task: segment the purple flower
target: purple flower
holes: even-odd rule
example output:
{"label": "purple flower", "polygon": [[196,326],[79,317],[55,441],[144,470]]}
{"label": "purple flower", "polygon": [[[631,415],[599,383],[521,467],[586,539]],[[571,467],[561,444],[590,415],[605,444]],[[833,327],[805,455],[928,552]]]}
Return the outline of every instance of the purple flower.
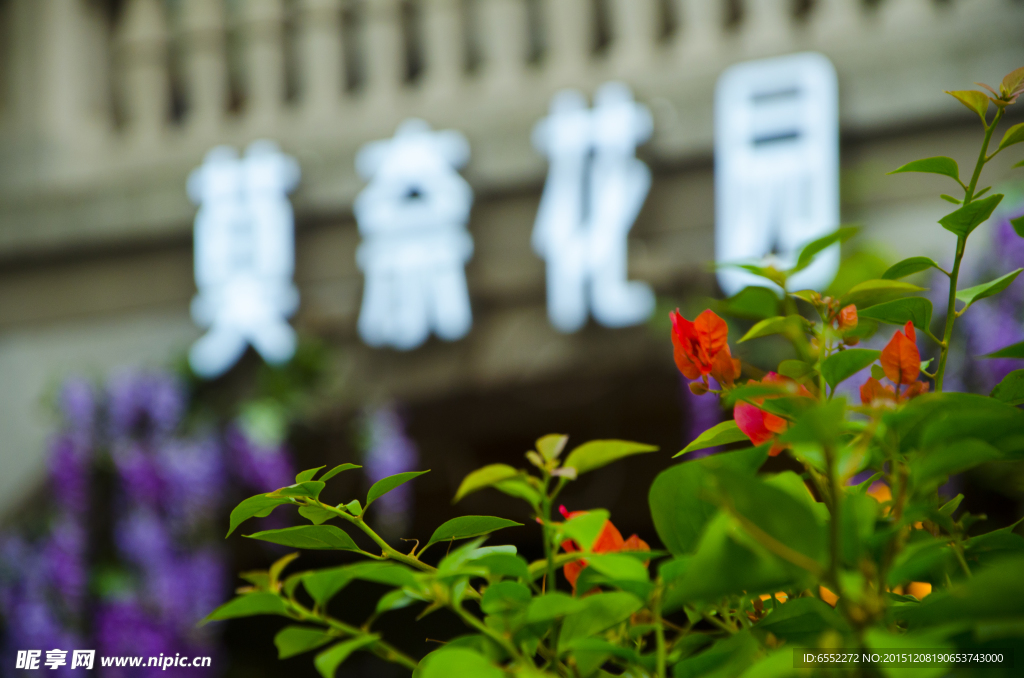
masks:
{"label": "purple flower", "polygon": [[56,438],[51,447],[52,452],[49,461],[50,480],[53,497],[62,508],[71,513],[84,515],[89,507],[89,488],[92,451],[82,436],[66,434]]}
{"label": "purple flower", "polygon": [[166,509],[177,519],[187,524],[192,524],[205,518],[220,505],[226,479],[222,456],[217,444],[212,438],[198,441],[172,440],[159,448],[156,454],[156,465],[166,490]]}
{"label": "purple flower", "polygon": [[292,484],[294,480],[295,470],[285,447],[261,445],[245,435],[238,425],[230,425],[227,430],[225,436],[232,470],[245,486],[259,492],[268,492]]}
{"label": "purple flower", "polygon": [[[697,396],[690,391],[688,379],[680,378],[681,394],[686,420],[684,434],[685,444],[689,444],[705,431],[720,423],[723,415],[719,398],[713,395]],[[709,456],[719,451],[719,446],[696,451],[687,455],[686,459],[695,459]]]}
{"label": "purple flower", "polygon": [[[418,460],[418,452],[414,442],[406,436],[404,422],[393,406],[386,406],[367,412],[364,416],[364,423],[368,445],[364,452],[364,472],[371,483],[392,475],[413,470]],[[399,534],[410,519],[413,500],[413,487],[408,483],[382,496],[376,503],[376,519],[380,530],[391,534]]]}
{"label": "purple flower", "polygon": [[153,434],[168,434],[179,424],[185,408],[185,394],[180,382],[170,375],[126,370],[111,378],[108,383],[108,420],[112,437],[131,435],[147,437]]}
{"label": "purple flower", "polygon": [[62,415],[72,431],[78,432],[91,433],[96,417],[96,400],[93,385],[85,379],[75,377],[65,381],[59,396],[59,402]]}

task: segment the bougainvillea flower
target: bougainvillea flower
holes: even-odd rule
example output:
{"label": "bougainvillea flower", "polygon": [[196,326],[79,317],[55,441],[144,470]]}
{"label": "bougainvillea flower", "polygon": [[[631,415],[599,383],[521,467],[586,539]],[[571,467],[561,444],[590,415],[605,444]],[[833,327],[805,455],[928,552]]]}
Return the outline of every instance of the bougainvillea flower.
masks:
{"label": "bougainvillea flower", "polygon": [[858,317],[856,305],[850,304],[840,310],[836,316],[837,325],[837,329],[844,332],[849,331],[857,327],[858,323]]}
{"label": "bougainvillea flower", "polygon": [[[787,420],[764,410],[757,406],[765,401],[763,400],[781,396],[766,396],[766,397],[754,399],[754,403],[738,402],[734,407],[734,418],[739,428],[751,441],[755,445],[759,445],[769,441],[786,430],[789,424]],[[805,387],[786,377],[770,372],[761,380],[761,384],[775,384],[786,385],[790,387],[794,395],[802,397],[814,397]],[[776,456],[784,449],[784,445],[775,443],[769,452],[770,456]],[[759,383],[752,381],[748,383]]]}
{"label": "bougainvillea flower", "polygon": [[929,386],[927,382],[917,380],[920,370],[920,354],[916,346],[916,334],[912,322],[907,321],[903,331],[897,331],[890,342],[883,350],[880,357],[881,364],[887,378],[895,384],[895,388],[881,383],[878,379],[871,377],[860,388],[861,401],[866,405],[903,402],[928,391]]}
{"label": "bougainvillea flower", "polygon": [[701,379],[706,386],[709,375],[721,384],[731,386],[740,373],[739,361],[732,358],[728,342],[728,327],[724,320],[709,309],[703,312],[692,322],[684,318],[677,310],[670,314],[675,361],[678,368],[685,377],[692,380]]}
{"label": "bougainvillea flower", "polygon": [[[624,540],[619,531],[610,520],[605,522],[601,532],[592,546],[592,553],[606,553],[624,551],[650,551],[650,546],[635,534]],[[580,559],[566,564],[563,569],[564,575],[576,593],[576,583],[581,571],[587,566],[586,560]],[[582,550],[574,540],[568,540],[562,543],[562,548],[568,553],[576,552]],[[560,506],[559,510],[566,520],[588,513],[585,511],[569,512],[564,506]]]}

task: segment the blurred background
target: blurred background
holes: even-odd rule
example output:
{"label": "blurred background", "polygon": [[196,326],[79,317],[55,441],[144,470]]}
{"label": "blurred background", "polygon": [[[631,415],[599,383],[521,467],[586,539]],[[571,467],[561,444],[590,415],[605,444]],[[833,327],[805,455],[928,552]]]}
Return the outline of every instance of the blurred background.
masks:
{"label": "blurred background", "polygon": [[[804,51],[824,53],[838,70],[842,220],[865,228],[846,250],[837,287],[877,276],[899,257],[923,254],[948,263],[955,239],[935,224],[951,208],[936,196],[949,188],[939,176],[884,174],[912,159],[943,154],[972,167],[981,135],[976,117],[942,91],[995,83],[1024,62],[1024,0],[0,0],[0,510],[4,534],[0,556],[0,609],[5,623],[0,674],[13,674],[15,649],[97,649],[100,654],[200,654],[214,657],[211,669],[179,669],[181,675],[313,675],[308,656],[278,663],[271,640],[278,621],[246,620],[195,629],[194,623],[238,587],[237,570],[265,566],[282,552],[236,537],[223,541],[227,512],[240,498],[288,484],[297,470],[352,461],[365,467],[338,477],[326,498],[349,501],[383,475],[414,468],[433,470],[377,509],[378,526],[391,537],[427,537],[437,524],[460,513],[525,518],[522,507],[502,495],[479,493],[452,507],[451,498],[465,473],[490,462],[522,464],[522,454],[544,433],[567,433],[571,444],[608,436],[657,444],[663,452],[620,463],[573,486],[563,497],[570,510],[607,506],[620,529],[656,543],[646,506],[646,487],[672,454],[723,415],[714,401],[690,396],[672,361],[666,312],[679,305],[689,318],[721,297],[709,264],[714,258],[713,98],[722,70],[742,61]],[[637,154],[653,171],[653,185],[629,239],[629,276],[654,288],[659,307],[649,324],[618,330],[590,324],[575,334],[559,334],[546,319],[544,264],[529,247],[548,163],[530,144],[531,131],[559,89],[574,87],[589,97],[607,80],[623,80],[653,113],[653,135]],[[468,227],[476,248],[465,269],[475,323],[466,338],[450,343],[433,338],[412,352],[368,348],[355,332],[364,280],[354,257],[360,239],[351,205],[366,183],[354,171],[355,152],[367,142],[387,138],[410,116],[465,134],[472,153],[462,173],[476,194]],[[188,313],[194,295],[192,229],[196,211],[186,192],[187,176],[216,144],[245,145],[270,138],[298,161],[303,176],[294,194],[299,348],[289,364],[270,368],[251,350],[224,377],[201,381],[187,367],[187,349],[202,333]],[[970,358],[1023,339],[1021,281],[998,299],[979,304],[959,335],[950,377],[956,388],[986,392],[1021,361],[975,361]],[[1024,265],[1024,248],[1005,220],[1024,211],[1024,174],[1004,155],[992,162],[985,181],[1008,195],[1000,212],[972,238],[966,280]],[[985,511],[996,518],[1020,513],[1024,473],[1000,471],[960,480],[982,490]],[[388,624],[413,653],[431,648],[411,613]],[[388,669],[365,657],[339,674],[383,676]],[[741,357],[766,367],[782,350],[768,342]],[[502,534],[531,556],[532,527]],[[374,590],[353,592],[351,615],[373,606]],[[302,556],[306,567],[342,562],[343,556]],[[264,521],[281,527],[294,517],[276,515]]]}

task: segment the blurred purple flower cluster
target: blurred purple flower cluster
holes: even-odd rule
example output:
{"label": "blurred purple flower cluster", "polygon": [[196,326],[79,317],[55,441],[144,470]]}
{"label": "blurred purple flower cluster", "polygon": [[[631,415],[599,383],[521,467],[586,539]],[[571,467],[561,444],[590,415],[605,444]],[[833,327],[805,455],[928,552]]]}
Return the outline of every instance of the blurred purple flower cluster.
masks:
{"label": "blurred purple flower cluster", "polygon": [[[371,483],[392,475],[414,470],[419,459],[417,445],[405,434],[405,422],[394,405],[388,405],[366,410],[362,418],[364,472]],[[412,518],[413,496],[412,483],[407,483],[386,494],[375,502],[375,528],[387,536],[399,535],[407,529]]]}
{"label": "blurred purple flower cluster", "polygon": [[[268,450],[247,438],[240,427],[230,426],[225,434],[183,435],[181,430],[188,403],[184,387],[174,376],[158,371],[124,371],[110,378],[103,390],[80,378],[66,381],[58,399],[62,426],[51,442],[48,506],[32,514],[39,524],[25,532],[40,535],[31,540],[17,534],[0,539],[0,610],[3,616],[5,657],[20,649],[95,649],[98,656],[217,655],[215,628],[196,629],[196,623],[227,597],[230,578],[222,540],[224,511],[240,487],[251,494],[290,484],[293,471],[290,456],[284,445]],[[209,669],[97,668],[101,675],[116,677],[187,674],[191,676],[213,675],[219,662]]]}

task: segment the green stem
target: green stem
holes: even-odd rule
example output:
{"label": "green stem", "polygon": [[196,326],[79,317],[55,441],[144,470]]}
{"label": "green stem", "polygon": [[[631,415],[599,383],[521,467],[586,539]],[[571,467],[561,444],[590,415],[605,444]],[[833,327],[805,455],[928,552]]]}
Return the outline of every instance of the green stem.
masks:
{"label": "green stem", "polygon": [[664,627],[662,620],[662,609],[661,600],[663,592],[659,581],[659,585],[654,594],[652,601],[652,610],[654,617],[654,621],[656,641],[656,674],[657,678],[666,678],[666,645]]}
{"label": "green stem", "polygon": [[361,517],[353,516],[347,512],[309,497],[305,498],[307,505],[313,505],[333,513],[355,526],[372,539],[382,550],[383,555],[388,559],[394,560],[426,572],[436,572],[435,568],[417,558],[402,553],[392,547],[371,528],[365,522]]}
{"label": "green stem", "polygon": [[548,493],[549,478],[545,478],[541,504],[541,518],[543,537],[543,542],[545,556],[546,566],[545,592],[552,592],[555,588],[556,576],[556,570],[555,566],[553,536],[550,523],[551,507],[551,500]]}
{"label": "green stem", "polygon": [[518,662],[522,659],[521,654],[512,642],[502,634],[485,624],[472,614],[467,611],[459,604],[453,604],[448,606],[467,624],[493,640],[503,648],[512,658]]}
{"label": "green stem", "polygon": [[830,550],[828,574],[835,589],[835,595],[842,597],[841,588],[838,574],[841,545],[841,517],[842,491],[837,477],[834,447],[826,444],[825,449],[826,468],[831,498],[830,505],[831,512],[830,527]]}
{"label": "green stem", "polygon": [[[943,389],[944,374],[951,341],[952,332],[956,317],[956,311],[955,307],[959,269],[964,254],[967,234],[958,236],[955,261],[950,276],[950,284],[943,340],[940,345],[940,357],[935,378],[935,391],[940,393]],[[984,138],[970,183],[965,190],[965,197],[962,205],[967,206],[972,201],[983,167],[988,160],[987,151],[993,134],[1003,114],[1003,109],[999,108],[994,117],[991,124],[986,126]]]}
{"label": "green stem", "polygon": [[[346,635],[356,637],[372,635],[326,615],[317,613],[290,599],[284,599],[290,611],[297,615],[303,621],[312,620]],[[417,668],[418,662],[383,640],[377,638],[371,646],[371,651],[380,658],[400,665],[411,671]]]}

